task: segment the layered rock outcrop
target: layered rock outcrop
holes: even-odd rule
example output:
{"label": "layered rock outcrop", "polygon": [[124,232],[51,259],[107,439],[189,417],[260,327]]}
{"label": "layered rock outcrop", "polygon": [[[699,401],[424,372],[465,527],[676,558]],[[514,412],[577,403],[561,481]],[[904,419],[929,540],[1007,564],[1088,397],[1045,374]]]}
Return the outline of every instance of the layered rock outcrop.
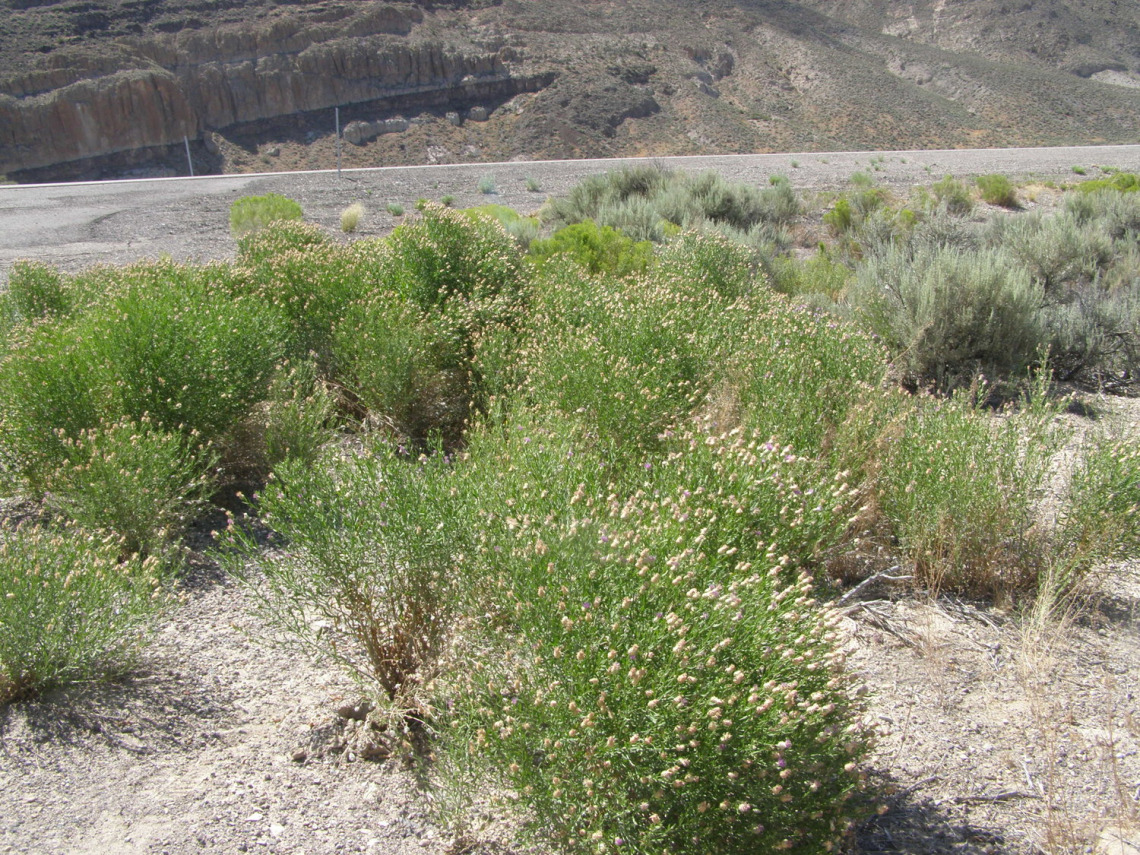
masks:
{"label": "layered rock outcrop", "polygon": [[48,94],[20,99],[0,94],[0,173],[57,163],[78,158],[180,141],[184,135],[197,136],[199,124],[195,111],[174,75],[160,70],[123,72],[91,80],[77,82]]}
{"label": "layered rock outcrop", "polygon": [[[365,3],[349,22],[304,23],[285,16],[264,24],[118,41],[120,57],[97,64],[94,75],[75,80],[77,69],[44,67],[0,81],[0,173],[36,168],[68,161],[199,138],[204,131],[340,106],[395,99],[406,105],[420,99],[429,104],[508,96],[542,87],[552,76],[520,68],[514,52],[461,48],[408,36],[423,17],[418,9]],[[83,74],[92,75],[91,64],[84,65]]]}

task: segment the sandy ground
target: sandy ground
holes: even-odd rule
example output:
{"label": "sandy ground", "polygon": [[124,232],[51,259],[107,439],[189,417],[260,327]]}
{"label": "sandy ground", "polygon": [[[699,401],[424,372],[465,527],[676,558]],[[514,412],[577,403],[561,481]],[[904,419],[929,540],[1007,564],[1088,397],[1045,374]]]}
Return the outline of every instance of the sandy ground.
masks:
{"label": "sandy ground", "polygon": [[[495,814],[479,813],[462,845],[437,818],[410,770],[400,760],[363,761],[352,748],[351,724],[336,713],[355,698],[353,687],[334,671],[255,641],[260,626],[245,608],[245,593],[199,555],[185,581],[186,602],[164,620],[134,676],[122,683],[73,689],[0,710],[0,853],[439,853],[518,853]],[[1139,855],[1140,838],[1140,563],[1106,573],[1104,593],[1074,620],[1036,630],[1022,617],[979,604],[918,598],[904,591],[868,590],[863,604],[850,603],[846,625],[851,664],[872,692],[870,715],[881,736],[866,768],[886,789],[887,812],[862,826],[852,853],[1086,853]],[[392,225],[383,204],[452,193],[462,205],[486,200],[475,188],[479,176],[494,171],[499,192],[492,200],[524,208],[541,200],[523,186],[527,176],[539,176],[545,190],[557,192],[591,169],[585,164],[564,165],[548,173],[528,164],[326,175],[252,177],[57,188],[0,188],[0,259],[36,256],[72,269],[99,261],[118,262],[165,253],[188,259],[224,257],[232,251],[225,214],[234,196],[277,190],[300,200],[310,218],[334,227],[343,206],[358,198],[375,200],[366,226],[377,234]],[[1051,155],[1058,176],[1077,163],[1140,162],[1140,148]],[[814,157],[840,182],[856,168],[867,168],[868,156],[803,156],[793,177]],[[881,173],[903,185],[929,174],[908,155],[889,155]],[[1101,404],[1135,427],[1140,421],[1140,402],[1115,399]],[[963,153],[982,171],[1029,172],[1045,167],[1004,168],[980,153]],[[778,170],[767,161],[750,165],[749,181]]]}

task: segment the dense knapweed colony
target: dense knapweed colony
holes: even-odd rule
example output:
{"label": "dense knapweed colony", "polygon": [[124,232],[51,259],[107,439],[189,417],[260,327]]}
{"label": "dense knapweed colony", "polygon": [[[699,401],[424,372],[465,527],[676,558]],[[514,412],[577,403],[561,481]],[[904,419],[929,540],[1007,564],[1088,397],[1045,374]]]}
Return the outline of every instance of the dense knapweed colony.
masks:
{"label": "dense knapweed colony", "polygon": [[[834,615],[814,599],[828,569],[868,538],[931,587],[1003,597],[1045,585],[1074,588],[1096,565],[1134,550],[1139,464],[1130,437],[1092,449],[1073,474],[1064,509],[1049,522],[1035,512],[1052,453],[1064,441],[1045,398],[1047,350],[1071,376],[1123,383],[1135,372],[1139,207],[1115,186],[1068,201],[1063,217],[988,228],[962,220],[964,187],[944,181],[927,201],[904,210],[863,175],[827,216],[841,240],[805,263],[780,254],[800,205],[786,180],[758,190],[649,168],[594,179],[546,210],[561,230],[537,241],[538,222],[496,205],[461,212],[425,202],[387,238],[337,245],[315,226],[286,220],[240,237],[236,263],[195,266],[165,262],[65,276],[39,265],[19,265],[0,301],[0,474],[11,489],[40,499],[70,528],[0,530],[0,697],[16,697],[121,665],[159,601],[174,541],[217,490],[253,486],[250,510],[272,529],[268,549],[239,516],[221,539],[224,564],[248,583],[271,635],[338,663],[392,720],[424,734],[452,793],[491,779],[530,827],[561,850],[598,852],[823,851],[837,847],[864,808],[860,763],[868,744],[855,685],[843,669]],[[978,384],[950,397],[905,393],[886,378],[947,394],[981,369],[1038,369],[1039,383],[1012,411],[994,416]],[[73,637],[60,634],[61,620],[84,625]]]}

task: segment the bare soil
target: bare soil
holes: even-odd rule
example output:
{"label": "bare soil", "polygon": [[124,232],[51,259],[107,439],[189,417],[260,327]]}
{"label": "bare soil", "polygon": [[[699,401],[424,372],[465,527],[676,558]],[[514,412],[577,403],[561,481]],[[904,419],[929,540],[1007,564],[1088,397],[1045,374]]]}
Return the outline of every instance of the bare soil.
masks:
{"label": "bare soil", "polygon": [[[128,679],[111,685],[80,686],[0,710],[0,853],[360,852],[389,853],[531,852],[510,842],[510,829],[493,810],[478,812],[461,838],[442,822],[395,739],[385,760],[364,760],[356,722],[337,713],[358,700],[353,685],[332,669],[258,642],[262,629],[246,608],[246,593],[207,560],[208,525],[191,545],[197,550],[182,584],[185,601],[158,626],[154,641]],[[869,588],[845,605],[849,663],[870,691],[869,716],[880,734],[867,773],[885,788],[885,812],[861,826],[851,853],[968,853],[1138,855],[1140,842],[1140,560],[1105,570],[1101,592],[1068,619],[1037,624],[1027,614],[896,588]],[[234,188],[189,193],[188,185],[168,184],[176,195],[135,210],[102,191],[71,206],[48,194],[62,218],[86,205],[105,205],[110,226],[75,216],[101,248],[93,253],[83,240],[21,247],[73,268],[99,260],[120,263],[137,257],[138,246],[162,247],[179,257],[203,258],[232,252],[223,218]],[[1140,400],[1101,399],[1095,407],[1135,429],[1140,423]],[[294,178],[293,192],[306,206],[322,195],[304,178]],[[338,193],[336,204],[321,203],[321,221],[355,198]],[[16,196],[28,220],[44,213],[29,197]],[[509,205],[533,196],[520,187],[502,193]],[[470,200],[478,201],[471,173],[461,174]],[[242,194],[270,186],[245,178]],[[0,263],[16,254],[11,236]]]}

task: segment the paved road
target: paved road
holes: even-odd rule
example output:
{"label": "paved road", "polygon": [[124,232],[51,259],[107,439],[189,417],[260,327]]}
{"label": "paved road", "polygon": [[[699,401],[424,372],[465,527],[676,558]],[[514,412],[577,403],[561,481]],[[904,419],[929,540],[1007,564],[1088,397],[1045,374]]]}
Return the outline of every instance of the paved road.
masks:
{"label": "paved road", "polygon": [[[228,207],[237,196],[278,192],[300,201],[308,219],[337,232],[340,213],[351,202],[362,201],[367,211],[360,234],[384,234],[398,221],[385,210],[390,202],[411,210],[417,199],[452,195],[460,206],[492,201],[526,211],[536,209],[547,195],[562,195],[585,176],[639,161],[626,159],[404,167],[328,172],[291,173],[26,186],[0,186],[0,285],[14,260],[34,257],[73,271],[98,263],[118,263],[167,255],[179,260],[224,259],[233,255],[234,245],[228,229]],[[1140,172],[1140,146],[779,154],[667,158],[651,161],[690,171],[715,170],[735,180],[764,184],[771,174],[785,174],[803,191],[840,189],[855,170],[869,171],[877,181],[900,191],[951,174],[961,178],[998,172],[1013,178],[1070,182],[1078,179],[1072,167],[1085,167],[1091,176],[1097,164]],[[481,177],[493,175],[497,191],[493,196],[480,193],[477,187]],[[541,191],[527,192],[527,179],[538,180]]]}

